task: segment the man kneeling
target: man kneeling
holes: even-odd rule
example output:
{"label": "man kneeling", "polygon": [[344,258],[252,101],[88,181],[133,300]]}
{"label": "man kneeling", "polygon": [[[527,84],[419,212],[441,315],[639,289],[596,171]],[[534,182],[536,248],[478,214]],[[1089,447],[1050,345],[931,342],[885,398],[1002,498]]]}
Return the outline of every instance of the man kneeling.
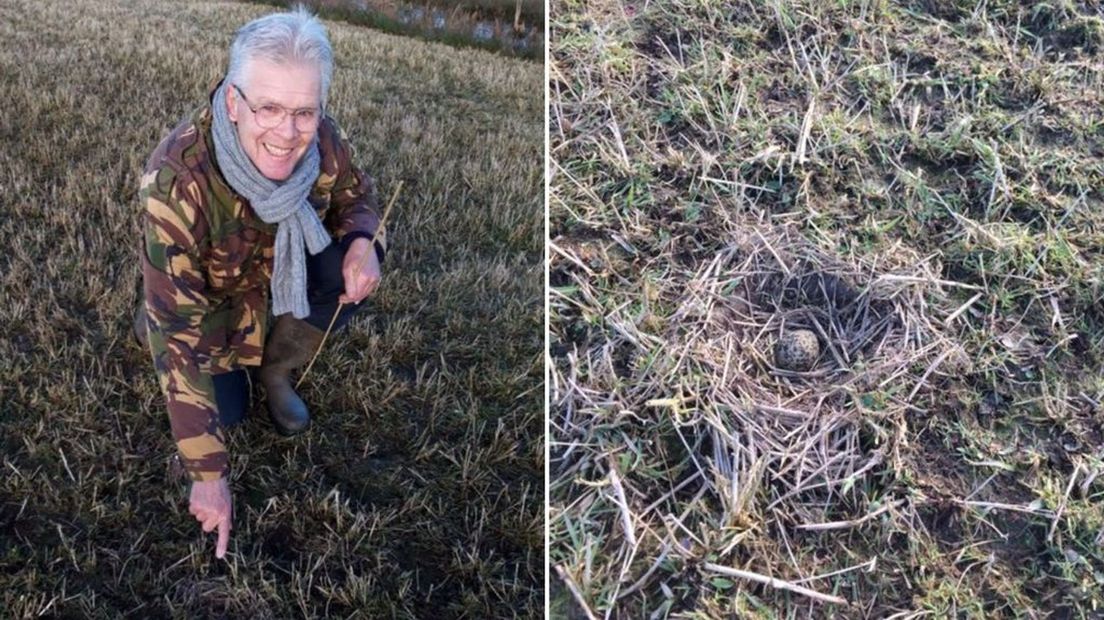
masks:
{"label": "man kneeling", "polygon": [[[225,556],[233,514],[223,430],[241,422],[249,407],[253,370],[265,388],[270,416],[278,433],[292,435],[308,429],[310,412],[291,384],[291,372],[311,360],[338,305],[344,303],[333,329],[344,326],[378,285],[386,245],[372,180],[352,164],[352,149],[338,125],[324,112],[333,68],[332,50],[323,26],[304,9],[259,18],[239,29],[232,43],[227,73],[203,105],[176,127],[157,147],[144,170],[140,196],[144,203],[143,300],[135,316],[135,335],[151,352],[165,399],[180,458],[191,479],[190,510],[207,533],[218,528],[217,557]],[[269,293],[275,323],[269,327]]]}

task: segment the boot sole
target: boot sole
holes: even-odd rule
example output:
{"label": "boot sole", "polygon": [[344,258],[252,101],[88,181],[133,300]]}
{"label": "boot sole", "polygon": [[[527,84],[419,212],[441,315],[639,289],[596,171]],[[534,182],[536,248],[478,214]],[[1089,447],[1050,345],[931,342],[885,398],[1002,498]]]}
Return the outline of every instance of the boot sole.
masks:
{"label": "boot sole", "polygon": [[274,428],[279,435],[283,437],[290,437],[301,434],[309,430],[311,425],[309,421],[302,429],[294,430],[296,429],[289,429],[279,424],[271,414],[269,416]]}

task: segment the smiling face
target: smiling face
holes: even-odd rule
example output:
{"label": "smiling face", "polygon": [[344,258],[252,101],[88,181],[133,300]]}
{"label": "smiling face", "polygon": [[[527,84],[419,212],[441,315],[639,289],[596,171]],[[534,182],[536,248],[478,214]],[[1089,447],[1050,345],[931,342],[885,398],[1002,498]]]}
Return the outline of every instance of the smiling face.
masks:
{"label": "smiling face", "polygon": [[235,85],[243,91],[248,100],[249,106],[234,88],[226,88],[228,109],[231,121],[235,122],[239,139],[244,150],[258,170],[267,178],[274,181],[283,181],[289,177],[311,143],[317,130],[302,132],[296,129],[292,114],[287,114],[280,125],[270,129],[259,126],[249,105],[258,110],[265,105],[278,105],[290,111],[303,108],[320,107],[321,77],[318,66],[313,64],[278,64],[265,60],[251,60],[245,64],[242,80]]}

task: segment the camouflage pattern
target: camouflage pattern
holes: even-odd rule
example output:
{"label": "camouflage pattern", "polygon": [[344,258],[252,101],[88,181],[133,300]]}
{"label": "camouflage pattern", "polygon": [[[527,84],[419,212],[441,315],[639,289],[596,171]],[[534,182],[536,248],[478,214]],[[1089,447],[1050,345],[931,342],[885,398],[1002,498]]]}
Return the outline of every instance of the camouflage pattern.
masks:
{"label": "camouflage pattern", "polygon": [[[155,149],[141,178],[140,199],[145,206],[142,263],[151,355],[168,408],[172,431],[183,464],[192,480],[212,480],[227,475],[229,465],[215,400],[211,376],[246,366],[260,366],[268,323],[269,282],[272,272],[276,226],[263,223],[248,203],[229,187],[217,168],[211,134],[212,117],[209,103],[175,128]],[[336,241],[351,232],[373,233],[381,222],[373,180],[353,165],[353,152],[348,140],[332,118],[326,117],[319,127],[320,176],[308,199]],[[382,230],[376,240],[386,249],[386,236]]]}

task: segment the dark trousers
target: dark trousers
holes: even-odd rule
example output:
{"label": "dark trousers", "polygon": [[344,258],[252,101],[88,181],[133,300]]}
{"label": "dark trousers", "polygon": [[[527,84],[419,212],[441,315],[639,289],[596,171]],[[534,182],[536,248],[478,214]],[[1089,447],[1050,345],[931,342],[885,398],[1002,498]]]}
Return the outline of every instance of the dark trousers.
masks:
{"label": "dark trousers", "polygon": [[[310,313],[304,320],[321,331],[326,330],[339,303],[338,299],[344,291],[344,279],[342,269],[345,252],[339,244],[333,243],[317,255],[307,255],[307,291]],[[242,423],[250,406],[252,379],[248,369],[242,368],[237,370],[213,376],[216,403],[224,429]],[[347,304],[341,308],[340,314],[334,323],[331,333],[342,329],[363,306],[363,302],[359,304]]]}

